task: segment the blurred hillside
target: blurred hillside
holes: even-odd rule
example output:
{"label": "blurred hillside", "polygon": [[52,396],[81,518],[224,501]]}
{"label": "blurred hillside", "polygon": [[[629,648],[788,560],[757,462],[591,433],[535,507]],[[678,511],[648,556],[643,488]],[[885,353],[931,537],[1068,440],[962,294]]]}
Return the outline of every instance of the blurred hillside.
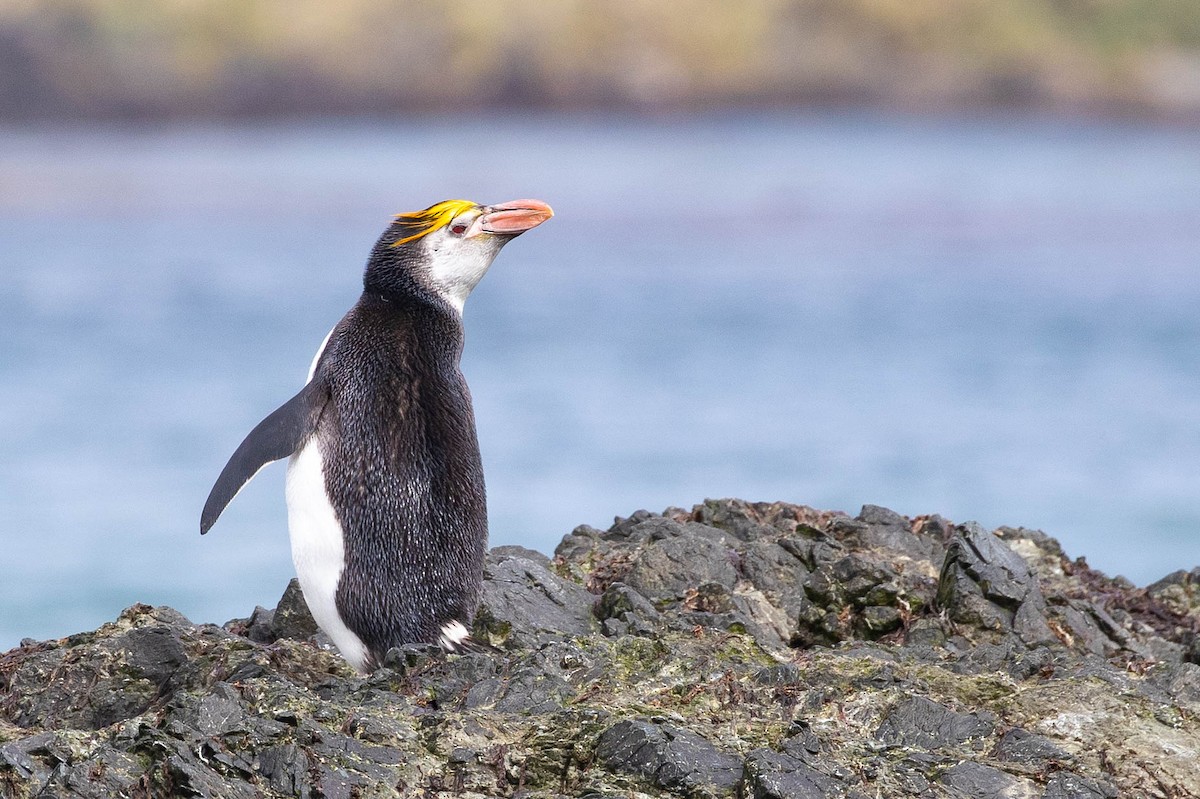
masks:
{"label": "blurred hillside", "polygon": [[1200,118],[1200,3],[1195,0],[781,0],[611,0],[599,3],[582,0],[458,0],[452,4],[405,0],[125,0],[0,0],[0,119],[221,116],[457,110],[484,106],[685,108],[746,104],[859,104],[933,110],[986,106]]}

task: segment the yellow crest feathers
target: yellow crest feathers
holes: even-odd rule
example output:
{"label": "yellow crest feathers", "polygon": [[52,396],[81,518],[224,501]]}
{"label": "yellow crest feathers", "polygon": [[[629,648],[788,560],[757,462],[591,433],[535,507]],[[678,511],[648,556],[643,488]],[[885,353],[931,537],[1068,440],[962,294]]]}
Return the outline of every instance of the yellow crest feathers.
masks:
{"label": "yellow crest feathers", "polygon": [[395,247],[418,239],[442,227],[464,211],[477,207],[476,203],[465,200],[445,200],[421,211],[397,214],[395,218],[397,223],[409,231],[409,235],[396,240],[391,246]]}

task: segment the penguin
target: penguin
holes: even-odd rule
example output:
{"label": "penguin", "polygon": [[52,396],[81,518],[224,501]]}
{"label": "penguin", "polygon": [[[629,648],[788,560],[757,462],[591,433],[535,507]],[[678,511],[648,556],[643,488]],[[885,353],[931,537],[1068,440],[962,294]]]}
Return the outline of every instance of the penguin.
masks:
{"label": "penguin", "polygon": [[233,454],[212,488],[201,514],[200,534],[207,533],[229,502],[264,465],[287,457],[286,500],[292,557],[305,600],[314,618],[349,663],[363,673],[379,668],[388,649],[407,643],[435,644],[452,651],[471,646],[469,631],[480,596],[488,533],[484,481],[470,393],[459,366],[464,343],[463,304],[506,242],[552,218],[552,208],[538,200],[525,199],[494,205],[449,199],[418,212],[398,214],[373,247],[366,266],[361,297],[326,337],[313,360],[303,389],[256,425]]}

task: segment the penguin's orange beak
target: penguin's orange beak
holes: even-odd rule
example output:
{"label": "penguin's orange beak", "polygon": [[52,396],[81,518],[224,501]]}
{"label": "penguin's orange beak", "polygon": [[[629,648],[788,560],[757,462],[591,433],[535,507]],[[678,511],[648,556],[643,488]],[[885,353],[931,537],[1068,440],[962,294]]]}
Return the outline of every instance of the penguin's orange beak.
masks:
{"label": "penguin's orange beak", "polygon": [[536,227],[552,217],[553,212],[549,205],[539,200],[531,199],[520,199],[486,207],[483,213],[472,226],[479,232],[502,235],[514,236]]}

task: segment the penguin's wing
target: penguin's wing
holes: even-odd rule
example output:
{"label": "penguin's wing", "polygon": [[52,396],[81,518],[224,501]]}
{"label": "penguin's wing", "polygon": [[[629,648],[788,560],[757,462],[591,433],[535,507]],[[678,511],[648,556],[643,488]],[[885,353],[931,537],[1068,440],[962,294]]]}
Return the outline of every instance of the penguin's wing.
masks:
{"label": "penguin's wing", "polygon": [[247,436],[235,451],[214,484],[202,511],[200,530],[203,535],[210,529],[228,504],[265,464],[290,456],[312,435],[322,411],[329,398],[328,388],[323,380],[313,379],[295,396],[261,421]]}

